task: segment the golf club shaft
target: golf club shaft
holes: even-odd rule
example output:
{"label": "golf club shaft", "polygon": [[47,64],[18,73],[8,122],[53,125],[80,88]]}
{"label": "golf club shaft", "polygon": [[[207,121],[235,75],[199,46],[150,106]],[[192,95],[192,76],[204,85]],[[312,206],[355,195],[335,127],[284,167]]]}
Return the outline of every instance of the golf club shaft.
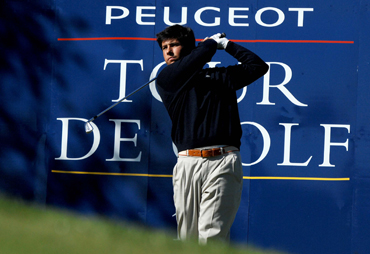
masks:
{"label": "golf club shaft", "polygon": [[[114,104],[109,107],[101,112],[95,116],[88,120],[88,123],[94,120],[114,107],[120,103],[124,100],[131,96],[142,89],[155,80],[156,80],[156,77],[155,77],[142,86],[137,89],[128,95],[118,101]],[[222,33],[220,37],[221,38],[226,37],[226,34],[224,33]]]}
{"label": "golf club shaft", "polygon": [[124,100],[128,98],[145,87],[155,80],[156,80],[156,77],[146,83],[142,86],[137,89],[115,103],[95,116],[88,120],[88,122],[90,122],[94,120],[114,107],[120,103]]}

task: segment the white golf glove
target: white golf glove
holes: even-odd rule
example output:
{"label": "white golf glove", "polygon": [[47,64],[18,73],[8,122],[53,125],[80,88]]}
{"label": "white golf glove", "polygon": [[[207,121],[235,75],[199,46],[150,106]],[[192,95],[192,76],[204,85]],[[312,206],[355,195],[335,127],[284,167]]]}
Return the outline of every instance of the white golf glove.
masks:
{"label": "white golf glove", "polygon": [[214,39],[217,43],[217,49],[226,49],[227,45],[229,41],[226,37],[220,38],[221,37],[221,33],[218,33],[214,35],[210,37],[210,38]]}

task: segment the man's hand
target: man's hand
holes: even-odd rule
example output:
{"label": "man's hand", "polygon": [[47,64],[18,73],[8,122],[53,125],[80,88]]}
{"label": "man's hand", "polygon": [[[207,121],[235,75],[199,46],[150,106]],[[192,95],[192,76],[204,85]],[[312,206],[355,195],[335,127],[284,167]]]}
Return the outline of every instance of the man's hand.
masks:
{"label": "man's hand", "polygon": [[210,37],[210,38],[214,39],[217,43],[217,49],[226,49],[227,45],[229,41],[227,38],[224,37],[223,38],[221,33],[218,33],[214,35]]}

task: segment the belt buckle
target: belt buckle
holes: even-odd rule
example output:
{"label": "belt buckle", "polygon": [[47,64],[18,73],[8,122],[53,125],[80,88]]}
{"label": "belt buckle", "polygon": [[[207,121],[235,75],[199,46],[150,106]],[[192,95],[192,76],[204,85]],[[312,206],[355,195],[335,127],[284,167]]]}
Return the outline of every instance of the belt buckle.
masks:
{"label": "belt buckle", "polygon": [[213,158],[214,156],[218,156],[223,154],[223,152],[221,148],[213,148],[212,150],[212,154]]}
{"label": "belt buckle", "polygon": [[200,157],[204,158],[211,157],[208,155],[209,149],[199,149],[200,153]]}
{"label": "belt buckle", "polygon": [[210,148],[212,149],[207,149],[201,150],[201,157],[205,158],[218,156],[224,154],[223,149],[219,148]]}

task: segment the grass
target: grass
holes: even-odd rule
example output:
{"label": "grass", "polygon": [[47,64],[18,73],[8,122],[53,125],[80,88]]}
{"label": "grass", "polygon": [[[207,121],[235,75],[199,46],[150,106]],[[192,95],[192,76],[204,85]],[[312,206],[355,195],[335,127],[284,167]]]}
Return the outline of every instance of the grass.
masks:
{"label": "grass", "polygon": [[209,244],[205,246],[201,246],[194,242],[182,242],[173,240],[174,236],[166,232],[129,225],[119,222],[102,218],[94,217],[86,217],[81,215],[55,209],[51,208],[42,208],[35,205],[7,198],[0,195],[0,253],[5,254],[21,254],[25,253],[30,254],[66,254],[83,253],[96,254],[100,253],[119,254],[137,254],[141,253],[160,254],[174,253],[179,254],[191,254],[206,253],[219,254],[223,253],[232,254],[277,254],[277,252],[269,252],[218,243]]}

